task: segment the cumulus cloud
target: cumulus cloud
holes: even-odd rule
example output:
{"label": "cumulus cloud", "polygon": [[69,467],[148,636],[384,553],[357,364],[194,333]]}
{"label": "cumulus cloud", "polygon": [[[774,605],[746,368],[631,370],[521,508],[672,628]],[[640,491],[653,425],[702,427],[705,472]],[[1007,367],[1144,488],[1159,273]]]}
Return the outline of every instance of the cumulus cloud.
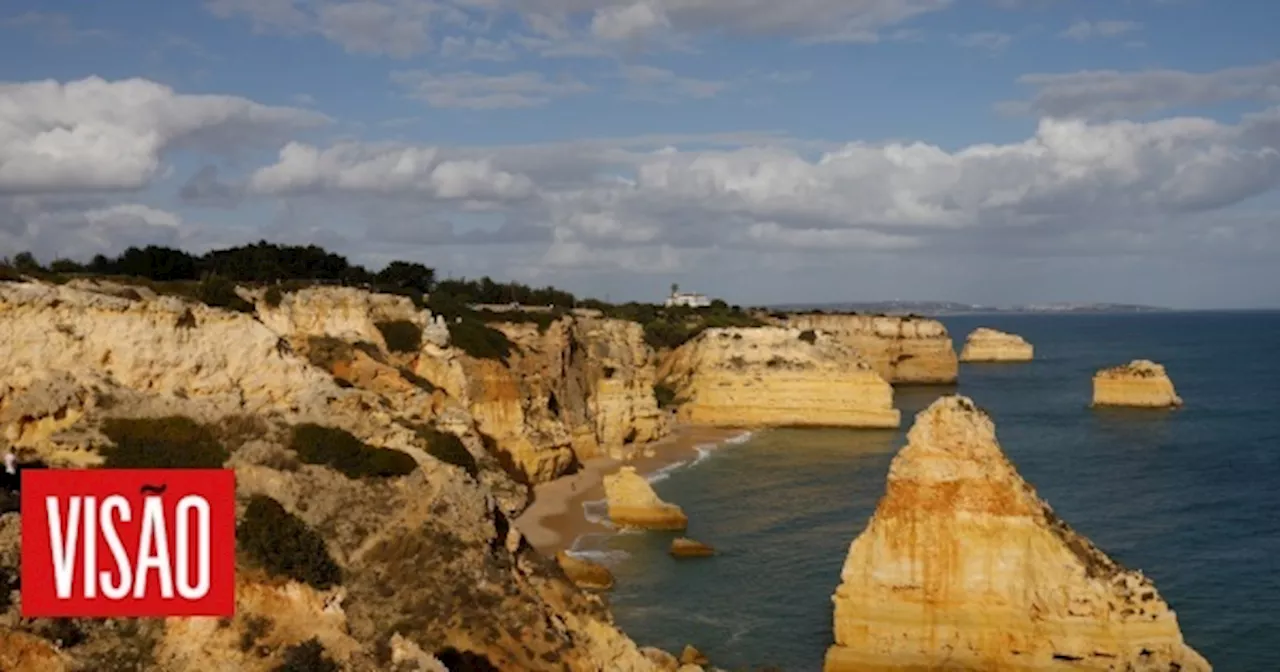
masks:
{"label": "cumulus cloud", "polygon": [[142,79],[108,81],[96,77],[70,82],[0,83],[0,194],[143,188],[157,173],[165,151],[186,146],[217,150],[241,147],[287,132],[324,123],[326,118],[315,113],[291,108],[266,106],[235,96],[179,94],[165,86]]}
{"label": "cumulus cloud", "polygon": [[501,75],[484,75],[471,72],[439,73],[420,70],[416,71],[400,71],[392,73],[392,80],[403,88],[410,97],[424,102],[433,107],[484,109],[536,107],[546,104],[554,98],[588,91],[591,87],[576,79],[568,77],[557,80],[548,79],[543,73],[530,71]]}
{"label": "cumulus cloud", "polygon": [[1060,117],[1111,118],[1155,112],[1179,107],[1216,104],[1231,101],[1280,101],[1280,61],[1253,66],[1237,67],[1202,73],[1173,70],[1153,70],[1131,71],[1099,70],[1057,74],[1038,73],[1022,76],[1018,82],[1036,89],[1029,100],[1000,103],[999,109],[1012,113]]}
{"label": "cumulus cloud", "polygon": [[183,220],[175,214],[146,205],[134,203],[113,204],[55,197],[24,197],[0,197],[0,252],[8,254],[19,251],[30,251],[41,261],[47,262],[60,257],[87,259],[96,254],[116,255],[129,246],[151,244],[174,245],[184,236]]}

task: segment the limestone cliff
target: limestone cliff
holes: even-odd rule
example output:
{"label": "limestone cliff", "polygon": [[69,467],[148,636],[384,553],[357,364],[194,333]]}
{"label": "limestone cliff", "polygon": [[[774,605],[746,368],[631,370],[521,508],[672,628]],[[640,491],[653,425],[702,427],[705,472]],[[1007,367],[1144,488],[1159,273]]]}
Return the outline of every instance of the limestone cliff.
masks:
{"label": "limestone cliff", "polygon": [[766,426],[832,426],[890,428],[899,426],[900,414],[893,406],[893,388],[842,342],[826,332],[805,332],[795,328],[762,327],[709,329],[668,355],[659,375],[672,386],[681,402],[678,413],[681,419],[696,424],[741,427]]}
{"label": "limestone cliff", "polygon": [[1182,400],[1176,393],[1174,387],[1163,366],[1148,360],[1135,360],[1127,364],[1102,370],[1096,373],[1093,379],[1093,406],[1120,406],[1161,408],[1182,406]]}
{"label": "limestone cliff", "polygon": [[350,342],[366,342],[374,344],[385,350],[387,345],[378,324],[406,320],[422,329],[424,341],[442,346],[448,343],[448,331],[442,319],[416,307],[408,297],[370,292],[354,288],[333,286],[303,289],[295,292],[282,292],[279,303],[273,306],[265,299],[266,289],[254,292],[259,320],[274,332],[288,336],[327,336]]}
{"label": "limestone cliff", "polygon": [[829,332],[854,351],[888,382],[895,384],[943,384],[954,383],[958,376],[957,358],[949,335],[943,323],[933,319],[911,316],[803,313],[788,315],[775,323],[803,330],[817,330]]}
{"label": "limestone cliff", "polygon": [[1081,670],[1208,671],[1210,665],[1184,643],[1174,614],[1142,573],[1123,568],[1057,517],[1017,472],[997,443],[993,422],[966,397],[942,397],[918,416],[905,445],[891,463],[886,491],[866,529],[852,543],[834,599],[835,645],[828,651],[824,671],[947,669],[983,671]]}
{"label": "limestone cliff", "polygon": [[980,327],[969,334],[960,355],[960,362],[1004,362],[1029,361],[1033,359],[1033,346],[1020,336],[985,327]]}
{"label": "limestone cliff", "polygon": [[[119,296],[84,286],[0,282],[0,444],[15,444],[23,458],[40,457],[57,466],[98,464],[110,442],[102,432],[103,420],[181,415],[210,430],[230,456],[225,465],[235,469],[241,524],[250,501],[270,501],[321,539],[341,579],[323,590],[266,571],[252,560],[239,568],[238,616],[231,620],[19,620],[21,591],[10,591],[19,549],[19,514],[0,510],[0,665],[19,664],[24,669],[272,670],[279,666],[288,650],[312,638],[345,671],[389,670],[394,660],[416,660],[417,669],[438,669],[469,657],[502,669],[647,672],[655,667],[613,624],[603,603],[573,586],[554,562],[535,553],[508,521],[524,501],[491,485],[498,468],[487,461],[474,421],[464,407],[440,392],[404,388],[380,360],[390,353],[335,360],[332,367],[348,377],[341,386],[329,370],[312,363],[288,343],[311,328],[362,341],[373,335],[322,321],[301,328],[299,315],[267,325],[255,315],[225,311],[166,297]],[[314,422],[347,431],[366,446],[403,452],[413,459],[407,475],[354,479],[322,463],[304,463],[289,439],[297,423]],[[452,449],[437,440],[455,433],[462,447]],[[405,399],[417,399],[425,408],[402,406]]]}
{"label": "limestone cliff", "polygon": [[646,479],[638,474],[633,466],[624,466],[619,471],[604,478],[608,515],[613,522],[621,527],[683,530],[687,525],[687,517],[679,507],[661,500]]}

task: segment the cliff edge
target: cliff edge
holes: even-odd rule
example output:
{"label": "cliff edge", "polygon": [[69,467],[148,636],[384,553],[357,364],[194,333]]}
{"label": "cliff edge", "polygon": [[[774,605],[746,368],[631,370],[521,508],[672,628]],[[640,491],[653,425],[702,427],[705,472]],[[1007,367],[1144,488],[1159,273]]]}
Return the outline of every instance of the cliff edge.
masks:
{"label": "cliff edge", "polygon": [[1142,572],[1126,570],[1061,520],[1021,477],[997,444],[993,422],[966,397],[950,396],[938,400],[918,416],[908,435],[908,443],[891,462],[886,491],[866,529],[852,543],[834,599],[835,644],[827,653],[824,672],[879,670],[957,669],[991,672],[1045,670],[1131,670],[1205,672],[1211,666],[1184,643],[1174,614]]}
{"label": "cliff edge", "polygon": [[658,376],[672,386],[680,403],[679,418],[693,424],[739,427],[774,426],[831,426],[880,428],[896,428],[900,422],[900,412],[893,407],[893,388],[847,346],[828,333],[777,327],[708,329],[668,355]]}
{"label": "cliff edge", "polygon": [[831,333],[841,342],[852,349],[887,381],[893,384],[948,384],[956,382],[958,375],[957,357],[946,327],[938,320],[914,316],[803,313],[789,315],[775,322],[783,326],[806,330],[819,330]]}
{"label": "cliff edge", "polygon": [[1182,400],[1176,393],[1174,387],[1163,366],[1148,360],[1134,360],[1128,364],[1101,370],[1093,378],[1093,406],[1119,406],[1161,408],[1182,406]]}
{"label": "cliff edge", "polygon": [[1018,335],[980,326],[970,333],[960,355],[960,362],[1006,362],[1029,361],[1033,359],[1034,347],[1022,337]]}

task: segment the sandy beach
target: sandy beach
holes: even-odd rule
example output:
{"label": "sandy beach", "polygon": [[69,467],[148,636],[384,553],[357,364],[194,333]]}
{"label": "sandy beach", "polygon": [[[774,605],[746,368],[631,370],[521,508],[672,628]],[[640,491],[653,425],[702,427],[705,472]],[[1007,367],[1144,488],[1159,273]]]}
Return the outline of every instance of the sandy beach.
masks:
{"label": "sandy beach", "polygon": [[[513,522],[535,548],[548,555],[571,547],[576,539],[585,534],[607,532],[611,529],[587,519],[583,506],[585,502],[604,499],[603,476],[616,472],[625,462],[607,457],[588,459],[578,472],[535,487],[532,504]],[[653,457],[642,456],[625,463],[635,466],[638,472],[646,476],[677,462],[695,459],[698,445],[719,443],[741,434],[745,430],[707,427],[679,426],[668,436],[647,446],[645,450],[652,449]]]}

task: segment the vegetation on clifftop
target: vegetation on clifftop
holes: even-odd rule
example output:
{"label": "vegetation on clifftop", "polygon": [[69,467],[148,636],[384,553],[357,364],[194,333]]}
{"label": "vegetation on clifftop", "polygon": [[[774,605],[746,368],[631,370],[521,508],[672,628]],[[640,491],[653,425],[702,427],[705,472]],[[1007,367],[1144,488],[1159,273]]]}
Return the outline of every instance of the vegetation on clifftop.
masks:
{"label": "vegetation on clifftop", "polygon": [[341,582],[341,570],[330,555],[323,539],[302,520],[285,510],[279,502],[266,496],[254,495],[250,500],[242,520],[236,530],[237,547],[253,562],[272,575],[291,578],[322,590]]}
{"label": "vegetation on clifftop", "polygon": [[294,426],[289,447],[295,451],[303,462],[328,466],[353,479],[372,477],[383,478],[407,475],[417,468],[417,463],[409,454],[396,450],[370,446],[345,430],[335,427],[307,423]]}
{"label": "vegetation on clifftop", "polygon": [[170,416],[159,418],[109,418],[102,424],[102,431],[115,445],[104,450],[105,466],[111,468],[221,468],[230,455],[210,428],[184,416]]}

